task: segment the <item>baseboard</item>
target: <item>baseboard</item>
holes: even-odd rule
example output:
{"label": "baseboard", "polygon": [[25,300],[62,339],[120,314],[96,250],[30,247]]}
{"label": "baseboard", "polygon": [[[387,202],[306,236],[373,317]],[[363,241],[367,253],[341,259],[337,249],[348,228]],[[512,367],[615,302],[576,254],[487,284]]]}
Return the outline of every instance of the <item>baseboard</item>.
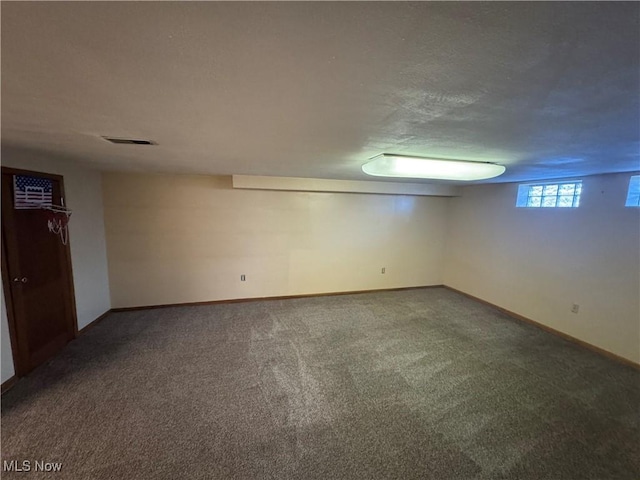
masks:
{"label": "baseboard", "polygon": [[584,341],[558,330],[528,318],[465,292],[443,284],[443,287],[479,302],[492,307],[519,321],[527,323],[547,332],[555,335],[608,358],[636,369],[640,371],[640,364]]}
{"label": "baseboard", "polygon": [[167,304],[127,307],[112,308],[110,312],[122,312],[162,308],[189,306],[197,306],[212,305],[261,301],[282,300],[303,298],[332,296],[349,295],[370,293],[381,292],[410,290],[432,288],[442,288],[443,284],[434,285],[392,288],[365,290],[304,294],[281,296],[257,297],[219,300],[196,302],[191,302]]}
{"label": "baseboard", "polygon": [[88,330],[94,326],[107,316],[113,310],[109,309],[101,315],[91,322],[82,328],[78,330],[78,335],[84,334]]}
{"label": "baseboard", "polygon": [[0,393],[3,394],[14,386],[18,379],[18,377],[14,375],[0,385]]}

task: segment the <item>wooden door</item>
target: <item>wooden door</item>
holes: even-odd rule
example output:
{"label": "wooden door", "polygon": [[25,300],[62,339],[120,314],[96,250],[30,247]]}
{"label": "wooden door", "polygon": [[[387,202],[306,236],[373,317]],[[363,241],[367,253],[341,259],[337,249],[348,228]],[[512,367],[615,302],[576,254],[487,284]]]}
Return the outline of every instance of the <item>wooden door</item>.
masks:
{"label": "wooden door", "polygon": [[77,334],[77,327],[69,245],[64,245],[59,235],[49,232],[46,212],[40,209],[14,209],[14,175],[48,178],[52,181],[52,203],[63,205],[63,178],[59,176],[2,167],[2,276],[15,366],[17,376],[24,375],[56,353]]}

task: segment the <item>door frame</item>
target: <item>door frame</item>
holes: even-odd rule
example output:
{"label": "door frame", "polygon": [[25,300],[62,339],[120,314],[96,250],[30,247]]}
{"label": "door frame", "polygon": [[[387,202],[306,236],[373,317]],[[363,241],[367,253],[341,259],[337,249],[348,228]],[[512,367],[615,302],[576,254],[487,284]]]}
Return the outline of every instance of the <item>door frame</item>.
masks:
{"label": "door frame", "polygon": [[[27,374],[29,370],[28,362],[26,358],[22,358],[21,351],[18,346],[18,330],[17,319],[14,310],[13,300],[11,292],[10,283],[11,279],[8,270],[8,263],[9,253],[7,249],[5,226],[4,220],[1,223],[1,238],[2,242],[1,255],[1,275],[8,325],[15,375],[17,377],[21,377]],[[65,265],[68,273],[67,278],[67,292],[70,304],[71,320],[73,328],[73,339],[77,338],[78,334],[78,327],[72,264],[71,260],[70,239],[64,247],[65,257]],[[1,166],[1,174],[18,175],[27,175],[52,179],[59,182],[61,197],[66,201],[66,197],[64,187],[64,177],[60,175],[28,170]]]}

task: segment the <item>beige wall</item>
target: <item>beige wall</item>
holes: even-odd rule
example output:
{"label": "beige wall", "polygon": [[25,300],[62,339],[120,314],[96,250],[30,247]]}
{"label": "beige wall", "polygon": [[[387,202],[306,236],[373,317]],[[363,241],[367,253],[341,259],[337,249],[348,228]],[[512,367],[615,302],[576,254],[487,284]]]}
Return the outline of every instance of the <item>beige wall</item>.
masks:
{"label": "beige wall", "polygon": [[[450,199],[449,222],[444,282],[448,285],[636,362],[640,361],[640,215],[637,208],[624,208],[630,173],[584,177],[581,205],[578,209],[524,209],[515,207],[517,184],[506,184],[466,187],[461,197]],[[579,314],[573,314],[570,310],[573,303],[579,304]]]}
{"label": "beige wall", "polygon": [[[74,211],[71,227],[71,245],[79,325],[80,329],[110,307],[109,285],[113,307],[120,307],[440,284],[444,283],[634,361],[640,362],[640,217],[638,209],[623,207],[629,174],[585,177],[581,208],[577,209],[531,210],[514,208],[517,183],[466,187],[459,198],[356,194],[233,190],[230,177],[100,173],[68,163],[3,151],[3,165],[64,174],[68,203]],[[2,382],[13,374],[4,307],[0,329],[2,344]],[[108,251],[109,283],[107,279],[103,201]],[[578,315],[569,312],[573,302],[581,305]]]}
{"label": "beige wall", "polygon": [[[78,324],[81,329],[110,308],[110,301],[106,254],[100,173],[75,163],[22,151],[2,148],[2,165],[11,167],[63,175],[67,205],[73,212],[69,226],[70,242]],[[14,364],[6,365],[12,357],[6,352],[10,345],[4,334],[8,331],[3,324],[1,331],[2,335],[2,382],[12,375]],[[3,298],[2,321],[6,325],[6,315]]]}
{"label": "beige wall", "polygon": [[[446,223],[446,198],[357,194],[233,190],[230,177],[124,174],[104,173],[103,185],[110,282],[113,307],[121,307],[387,288],[441,284]],[[240,274],[246,275],[246,282],[240,282]],[[386,274],[380,274],[382,266],[386,268]]]}

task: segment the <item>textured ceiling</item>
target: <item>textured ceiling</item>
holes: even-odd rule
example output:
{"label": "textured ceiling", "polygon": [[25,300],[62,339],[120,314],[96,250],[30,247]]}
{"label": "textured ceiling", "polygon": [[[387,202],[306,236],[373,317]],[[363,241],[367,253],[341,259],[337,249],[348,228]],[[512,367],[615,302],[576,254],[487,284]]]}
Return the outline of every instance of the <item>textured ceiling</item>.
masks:
{"label": "textured ceiling", "polygon": [[[537,179],[639,169],[640,4],[601,2],[338,3],[140,2],[2,2],[2,142],[5,155],[11,148],[45,152],[84,161],[105,169],[357,179],[366,179],[360,168],[369,158],[383,152],[499,162],[507,166],[507,173],[494,181]],[[102,139],[101,135],[154,140],[156,146],[113,145]]]}

